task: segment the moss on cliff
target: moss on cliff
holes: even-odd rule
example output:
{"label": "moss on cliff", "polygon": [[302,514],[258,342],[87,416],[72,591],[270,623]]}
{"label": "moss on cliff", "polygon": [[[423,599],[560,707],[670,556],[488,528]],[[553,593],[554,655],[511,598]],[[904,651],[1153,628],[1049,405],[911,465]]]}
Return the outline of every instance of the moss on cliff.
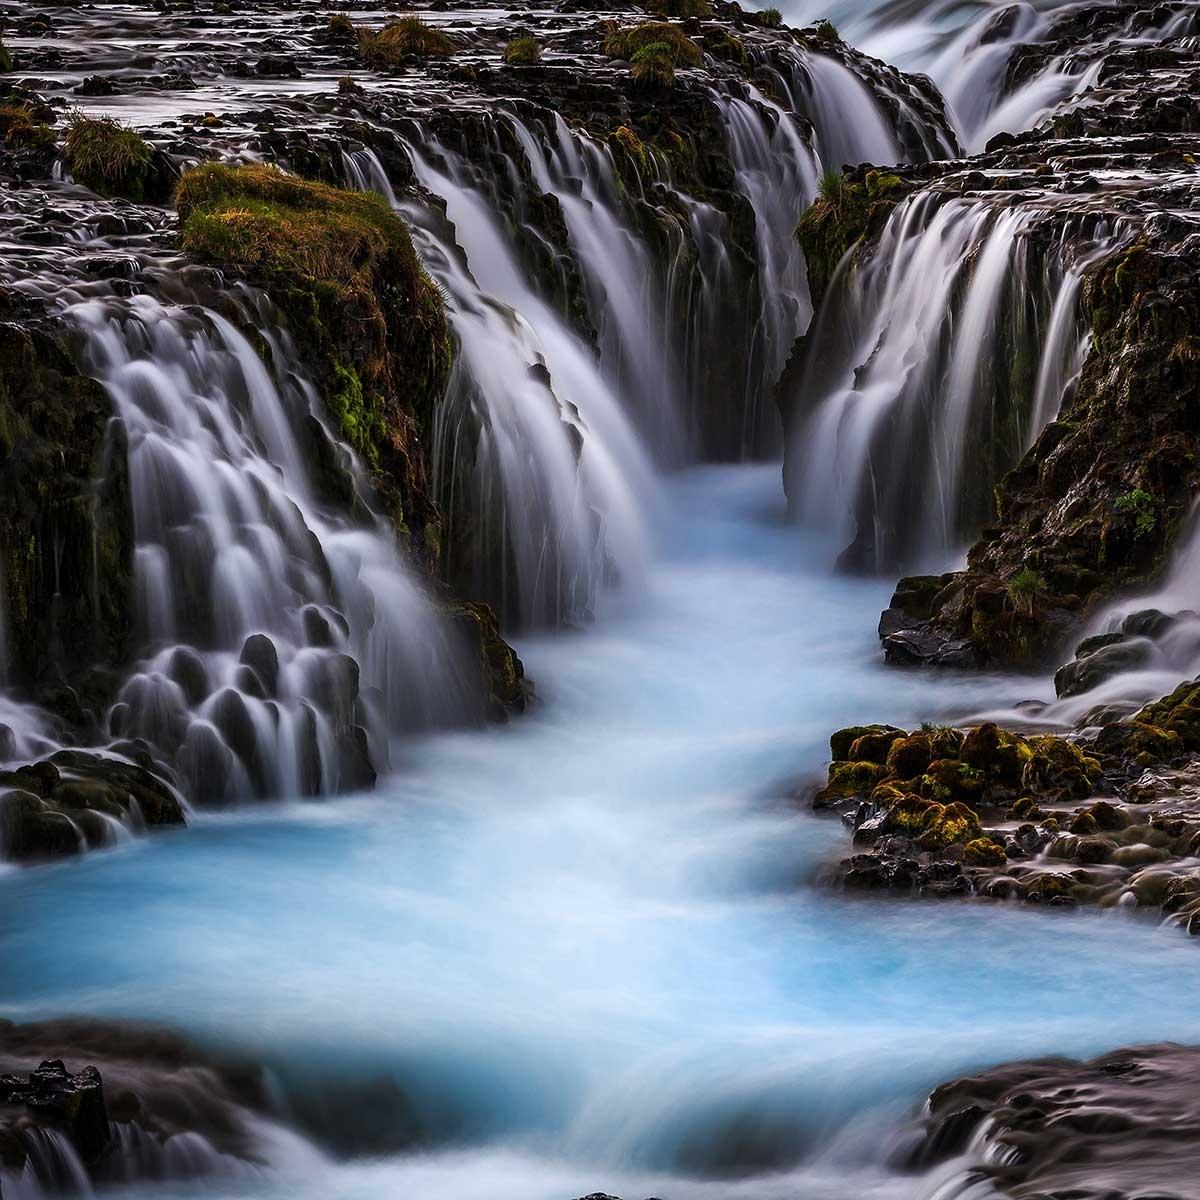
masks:
{"label": "moss on cliff", "polygon": [[381,197],[304,180],[271,167],[208,164],[184,175],[176,194],[183,248],[210,261],[236,264],[265,284],[318,368],[327,410],[340,436],[362,457],[397,529],[408,534],[416,548],[429,554],[435,547],[425,530],[437,527],[437,515],[427,494],[421,434],[444,390],[453,352],[440,293],[419,263],[406,226]]}
{"label": "moss on cliff", "polygon": [[806,259],[809,284],[814,304],[819,304],[827,289],[839,264],[846,254],[880,231],[897,203],[912,189],[912,185],[895,173],[871,169],[843,174],[833,171],[823,178],[818,198],[801,217],[796,234]]}

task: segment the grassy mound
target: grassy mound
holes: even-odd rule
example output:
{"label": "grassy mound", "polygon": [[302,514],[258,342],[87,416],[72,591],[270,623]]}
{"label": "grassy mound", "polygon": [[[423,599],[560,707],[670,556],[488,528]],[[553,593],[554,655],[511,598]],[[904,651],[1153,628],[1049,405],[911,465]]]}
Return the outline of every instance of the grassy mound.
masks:
{"label": "grassy mound", "polygon": [[508,42],[505,48],[503,56],[505,62],[511,65],[531,65],[539,61],[541,54],[541,47],[535,37],[526,35],[515,38]]}
{"label": "grassy mound", "polygon": [[376,33],[362,32],[359,38],[359,56],[371,66],[384,69],[399,66],[408,57],[448,57],[458,49],[458,42],[445,32],[426,23],[418,17],[405,17],[391,23]]}
{"label": "grassy mound", "polygon": [[642,50],[652,50],[651,56],[668,56],[673,67],[692,67],[700,65],[703,56],[699,46],[677,27],[665,22],[647,22],[631,28],[621,28],[614,22],[609,22],[605,32],[603,51],[608,57],[636,63],[636,55]]}
{"label": "grassy mound", "polygon": [[77,113],[69,120],[64,146],[67,168],[77,182],[104,196],[118,196],[134,201],[144,200],[150,175],[154,149],[140,134],[110,118],[90,118]]}
{"label": "grassy mound", "polygon": [[43,148],[54,143],[53,129],[38,119],[35,110],[27,103],[0,103],[0,139],[7,149],[14,150]]}

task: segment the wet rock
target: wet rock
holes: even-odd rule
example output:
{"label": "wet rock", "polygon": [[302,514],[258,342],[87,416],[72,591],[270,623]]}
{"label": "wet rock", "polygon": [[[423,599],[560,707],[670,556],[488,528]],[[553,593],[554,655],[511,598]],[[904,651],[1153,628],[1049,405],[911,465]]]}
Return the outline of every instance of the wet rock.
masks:
{"label": "wet rock", "polygon": [[250,635],[243,644],[239,661],[253,670],[270,697],[276,695],[278,689],[279,671],[279,658],[275,645],[267,635],[259,633]]}
{"label": "wet rock", "polygon": [[1193,1081],[1200,1064],[1200,1048],[1165,1044],[1120,1050],[1086,1062],[1052,1058],[1004,1065],[942,1085],[931,1094],[911,1166],[927,1166],[969,1152],[966,1170],[988,1180],[992,1189],[1009,1196],[1071,1196],[1086,1200],[1114,1200],[1191,1195],[1188,1183],[1200,1169],[1200,1107]]}
{"label": "wet rock", "polygon": [[84,1161],[90,1163],[97,1161],[110,1144],[111,1135],[100,1073],[94,1066],[84,1067],[78,1074],[71,1074],[60,1059],[44,1061],[25,1078],[15,1075],[0,1075],[0,1106],[27,1108],[37,1118],[65,1126]]}

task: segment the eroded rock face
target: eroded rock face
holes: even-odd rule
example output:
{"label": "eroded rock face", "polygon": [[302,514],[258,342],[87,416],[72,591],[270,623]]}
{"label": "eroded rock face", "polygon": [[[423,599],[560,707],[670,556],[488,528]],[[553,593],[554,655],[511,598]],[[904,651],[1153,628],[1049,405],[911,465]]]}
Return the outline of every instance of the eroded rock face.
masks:
{"label": "eroded rock face", "polygon": [[[984,220],[1010,219],[1019,225],[1027,257],[1049,271],[1051,257],[1079,238],[1082,268],[1076,305],[1088,346],[1081,370],[1043,414],[1044,428],[1030,427],[1035,388],[1043,388],[1047,370],[1021,361],[1047,329],[1042,317],[985,365],[992,397],[988,422],[971,424],[962,434],[971,449],[947,509],[962,538],[976,538],[963,571],[903,579],[879,629],[886,658],[900,665],[1044,665],[1060,660],[1088,614],[1117,591],[1144,585],[1158,577],[1199,485],[1192,399],[1200,385],[1200,356],[1194,343],[1200,310],[1200,194],[1193,167],[1200,145],[1194,102],[1200,80],[1189,41],[1171,40],[1105,58],[1092,87],[1030,134],[996,136],[983,154],[958,163],[850,172],[800,223],[819,292],[848,251],[844,273],[865,271],[896,233],[888,224],[899,204],[910,217],[922,203],[928,221],[952,204],[968,205]],[[846,566],[887,570],[912,565],[925,531],[909,528],[923,472],[945,469],[910,457],[891,490],[887,451],[905,443],[903,430],[879,430],[879,449],[870,458],[856,512],[858,531],[844,558]],[[781,392],[786,419],[797,429],[810,418],[798,380],[822,378],[823,324],[835,329],[845,292],[839,284],[828,293],[808,338],[801,340]],[[788,488],[794,504],[803,482],[792,471]]]}
{"label": "eroded rock face", "polygon": [[1161,1044],[1119,1050],[1085,1062],[1056,1058],[1006,1064],[942,1085],[931,1094],[923,1139],[913,1156],[913,1165],[924,1166],[964,1154],[964,1179],[987,1180],[1012,1200],[1068,1195],[1079,1200],[1131,1200],[1135,1197],[1162,1196],[1190,1200],[1200,1196],[1200,1101],[1193,1081],[1200,1066],[1200,1048]]}

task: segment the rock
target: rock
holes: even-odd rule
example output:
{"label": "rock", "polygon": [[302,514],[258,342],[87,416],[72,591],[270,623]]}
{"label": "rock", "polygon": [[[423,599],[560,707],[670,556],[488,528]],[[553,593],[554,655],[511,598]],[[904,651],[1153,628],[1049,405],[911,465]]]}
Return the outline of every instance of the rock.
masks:
{"label": "rock", "polygon": [[258,633],[249,636],[244,642],[239,661],[253,670],[269,696],[275,696],[278,690],[279,668],[279,659],[275,645],[267,635]]}
{"label": "rock", "polygon": [[25,1078],[14,1075],[0,1075],[0,1105],[25,1107],[42,1119],[48,1118],[67,1127],[75,1146],[86,1163],[95,1163],[109,1146],[111,1137],[100,1072],[93,1066],[84,1067],[78,1074],[71,1075],[61,1060],[46,1060]]}

